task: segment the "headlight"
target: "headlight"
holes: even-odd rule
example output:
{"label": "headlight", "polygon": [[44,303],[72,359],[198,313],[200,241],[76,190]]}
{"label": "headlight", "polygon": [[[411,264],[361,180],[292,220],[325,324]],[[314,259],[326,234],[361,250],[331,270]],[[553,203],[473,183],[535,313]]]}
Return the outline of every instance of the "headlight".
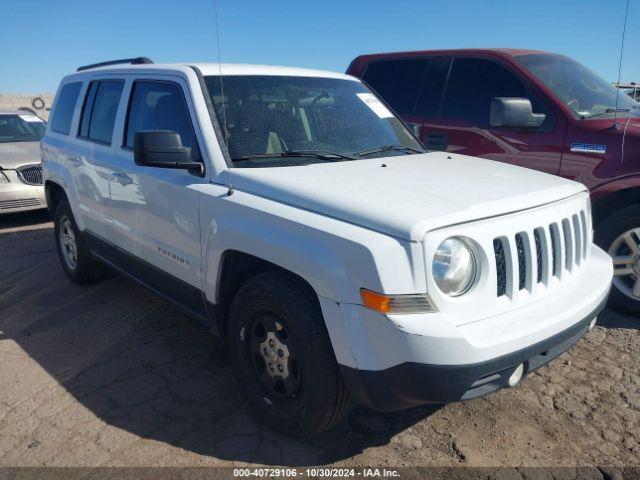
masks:
{"label": "headlight", "polygon": [[444,293],[451,296],[459,296],[467,292],[472,286],[475,280],[478,268],[477,261],[472,249],[467,242],[458,237],[450,237],[442,242],[437,249],[433,258],[432,269],[434,279],[439,289]]}
{"label": "headlight", "polygon": [[2,170],[0,170],[0,184],[5,184],[10,183],[8,179]]}

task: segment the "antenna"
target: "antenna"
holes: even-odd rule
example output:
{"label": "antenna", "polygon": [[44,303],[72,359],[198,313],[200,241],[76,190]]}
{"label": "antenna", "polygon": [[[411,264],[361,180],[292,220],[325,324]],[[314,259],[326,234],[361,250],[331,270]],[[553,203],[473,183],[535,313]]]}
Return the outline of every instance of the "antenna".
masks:
{"label": "antenna", "polygon": [[[220,87],[222,100],[223,126],[224,139],[228,149],[228,134],[225,101],[223,82],[222,65],[221,46],[219,29],[218,18],[217,0],[213,0],[214,15],[217,49],[219,69],[219,73]],[[231,177],[231,168],[229,168],[228,181],[228,196],[232,195],[233,191]]]}
{"label": "antenna", "polygon": [[[622,35],[620,53],[619,57],[619,61],[618,76],[617,83],[620,84],[621,73],[623,54],[626,29],[628,14],[629,4],[629,0],[626,0],[626,4],[624,20]],[[620,92],[620,88],[616,88],[616,102],[614,112],[614,128],[617,124],[617,113],[619,97]]]}

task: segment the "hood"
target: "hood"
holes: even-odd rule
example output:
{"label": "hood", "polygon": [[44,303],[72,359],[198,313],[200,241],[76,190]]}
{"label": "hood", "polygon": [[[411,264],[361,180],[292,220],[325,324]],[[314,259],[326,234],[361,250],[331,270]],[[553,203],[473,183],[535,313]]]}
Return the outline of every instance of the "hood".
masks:
{"label": "hood", "polygon": [[9,142],[7,143],[0,143],[0,168],[5,169],[15,169],[28,164],[41,163],[40,150],[40,142]]}
{"label": "hood", "polygon": [[233,185],[236,189],[316,212],[393,236],[419,242],[429,230],[531,208],[569,197],[586,189],[583,185],[551,175],[494,161],[443,152],[318,164],[294,167],[233,169]]}

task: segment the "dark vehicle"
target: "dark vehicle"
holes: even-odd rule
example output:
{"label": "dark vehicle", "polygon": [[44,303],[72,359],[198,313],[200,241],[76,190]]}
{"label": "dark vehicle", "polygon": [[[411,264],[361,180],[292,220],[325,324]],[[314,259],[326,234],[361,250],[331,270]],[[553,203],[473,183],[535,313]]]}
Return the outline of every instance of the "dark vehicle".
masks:
{"label": "dark vehicle", "polygon": [[588,186],[591,192],[596,242],[614,257],[615,273],[611,301],[614,306],[631,313],[640,313],[640,104],[576,61],[561,55],[537,51],[506,49],[469,49],[461,50],[425,51],[363,55],[353,60],[347,72],[362,79],[374,90],[413,128],[427,148],[477,156],[527,167],[576,180]]}

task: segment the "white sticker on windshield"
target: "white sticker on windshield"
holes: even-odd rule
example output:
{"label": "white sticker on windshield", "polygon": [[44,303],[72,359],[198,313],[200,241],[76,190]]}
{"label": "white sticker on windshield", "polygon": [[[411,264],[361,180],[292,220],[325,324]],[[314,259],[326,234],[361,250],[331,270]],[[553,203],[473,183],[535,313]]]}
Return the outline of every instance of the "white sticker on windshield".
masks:
{"label": "white sticker on windshield", "polygon": [[34,123],[45,123],[42,119],[35,115],[19,115],[19,117],[23,120],[27,122]]}
{"label": "white sticker on windshield", "polygon": [[393,117],[393,115],[383,103],[371,93],[360,93],[356,94],[379,118],[386,118]]}

